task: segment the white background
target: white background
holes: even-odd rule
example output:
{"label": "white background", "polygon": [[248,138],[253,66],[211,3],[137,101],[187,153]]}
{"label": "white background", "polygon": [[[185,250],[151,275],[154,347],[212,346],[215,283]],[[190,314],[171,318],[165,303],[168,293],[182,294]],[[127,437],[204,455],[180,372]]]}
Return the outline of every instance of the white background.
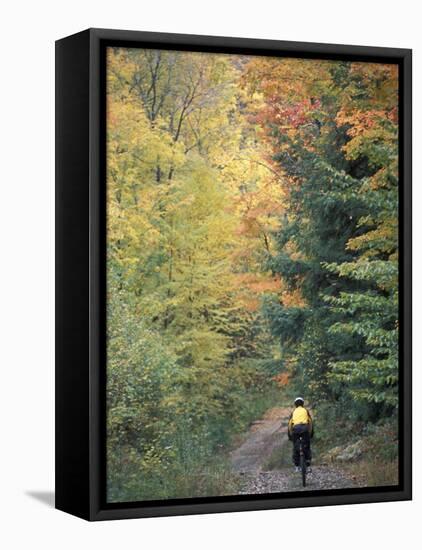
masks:
{"label": "white background", "polygon": [[54,391],[54,40],[89,27],[96,27],[370,45],[414,48],[414,89],[415,159],[414,186],[415,224],[414,292],[415,326],[414,385],[415,389],[415,464],[421,463],[421,415],[418,401],[420,348],[418,338],[421,298],[418,276],[421,258],[418,243],[422,230],[419,154],[422,143],[417,130],[421,128],[421,30],[416,1],[334,0],[232,0],[160,0],[155,2],[120,0],[77,0],[61,1],[30,0],[1,3],[0,109],[0,259],[0,290],[0,546],[8,550],[16,548],[47,549],[122,548],[187,549],[236,548],[249,549],[309,547],[315,550],[369,548],[392,549],[404,544],[418,545],[422,513],[420,472],[415,467],[415,501],[409,502],[137,520],[116,521],[91,524],[55,510],[44,501],[51,501],[54,484]]}

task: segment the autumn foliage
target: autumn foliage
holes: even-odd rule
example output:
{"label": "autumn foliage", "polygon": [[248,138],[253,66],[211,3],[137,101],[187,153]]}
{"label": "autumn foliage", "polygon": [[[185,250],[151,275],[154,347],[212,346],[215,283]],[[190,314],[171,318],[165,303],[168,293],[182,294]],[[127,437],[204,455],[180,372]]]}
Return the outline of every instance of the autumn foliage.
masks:
{"label": "autumn foliage", "polygon": [[[108,325],[107,376],[108,498],[112,501],[204,496],[234,492],[219,461],[235,435],[263,411],[280,387],[297,388],[316,404],[329,401],[369,423],[383,416],[394,416],[397,407],[398,275],[397,197],[398,181],[398,154],[397,67],[377,64],[227,55],[140,49],[109,48],[107,59],[107,255]],[[210,467],[214,475],[203,478]]]}

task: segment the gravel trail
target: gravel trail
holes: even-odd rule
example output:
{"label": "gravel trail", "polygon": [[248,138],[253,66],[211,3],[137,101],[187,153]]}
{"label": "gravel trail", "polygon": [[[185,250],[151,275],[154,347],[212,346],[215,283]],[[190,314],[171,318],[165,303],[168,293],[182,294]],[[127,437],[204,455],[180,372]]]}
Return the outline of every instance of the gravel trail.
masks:
{"label": "gravel trail", "polygon": [[288,440],[286,432],[290,409],[278,407],[268,410],[263,418],[253,423],[246,439],[240,446],[231,453],[231,461],[234,472],[241,478],[241,489],[240,494],[257,494],[328,489],[336,489],[349,488],[358,486],[358,482],[348,476],[335,465],[319,465],[316,461],[313,465],[312,472],[308,475],[306,488],[302,487],[300,474],[295,473],[292,466],[268,471],[267,466],[269,459],[276,451],[281,453],[285,445],[289,445],[288,453],[291,452],[291,444]]}

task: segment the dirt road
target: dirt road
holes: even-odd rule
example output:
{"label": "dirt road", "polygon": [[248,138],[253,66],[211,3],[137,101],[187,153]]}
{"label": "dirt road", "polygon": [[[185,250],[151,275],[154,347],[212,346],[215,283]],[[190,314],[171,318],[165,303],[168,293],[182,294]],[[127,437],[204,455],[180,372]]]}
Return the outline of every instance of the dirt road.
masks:
{"label": "dirt road", "polygon": [[[288,440],[286,431],[290,409],[281,407],[268,410],[263,418],[253,423],[246,439],[240,446],[231,453],[231,461],[234,472],[242,478],[240,494],[249,494],[279,492],[287,492],[303,490],[334,489],[356,487],[356,482],[348,477],[335,466],[319,465],[317,456],[314,460],[313,471],[308,476],[307,487],[303,489],[299,473],[295,473],[293,467],[290,463],[291,444]],[[284,457],[279,467],[270,464],[279,454]]]}

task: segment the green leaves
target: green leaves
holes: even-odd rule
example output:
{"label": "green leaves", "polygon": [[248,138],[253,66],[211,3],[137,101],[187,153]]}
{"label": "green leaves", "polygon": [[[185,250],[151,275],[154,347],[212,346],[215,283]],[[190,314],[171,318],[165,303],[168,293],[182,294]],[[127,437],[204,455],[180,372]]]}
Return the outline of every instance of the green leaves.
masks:
{"label": "green leaves", "polygon": [[[270,268],[280,274],[288,289],[300,291],[306,302],[300,308],[282,305],[276,300],[263,304],[273,332],[280,339],[284,355],[290,358],[298,389],[318,402],[328,399],[335,401],[341,396],[343,407],[365,415],[364,402],[375,404],[379,411],[397,406],[398,351],[398,243],[397,220],[398,211],[397,146],[397,72],[393,66],[333,63],[321,84],[324,89],[313,102],[318,102],[318,112],[303,112],[303,89],[310,84],[303,82],[295,88],[274,78],[267,96],[262,125],[274,147],[274,158],[286,175],[285,185],[288,198],[284,220],[277,235],[278,250],[269,261]],[[314,116],[318,119],[319,132],[310,135],[306,127],[315,123]]]}
{"label": "green leaves", "polygon": [[108,418],[110,493],[115,500],[203,495],[202,471],[237,431],[260,410],[266,394],[272,395],[273,377],[280,374],[315,404],[327,401],[348,416],[368,421],[392,412],[397,404],[398,370],[398,173],[397,74],[394,66],[366,63],[228,56],[188,52],[111,48],[108,53],[107,150]]}
{"label": "green leaves", "polygon": [[247,119],[245,98],[237,84],[242,64],[228,56],[185,52],[112,48],[108,50],[107,145],[107,259],[108,325],[107,368],[109,493],[113,500],[180,497],[189,486],[194,495],[202,496],[196,478],[207,463],[216,459],[216,452],[250,420],[250,406],[256,395],[273,388],[272,373],[264,375],[261,362],[267,358],[272,365],[274,340],[259,313],[260,295],[268,288],[280,288],[279,280],[272,277],[267,268],[261,270],[261,259],[267,258],[272,246],[271,228],[278,225],[273,202],[280,195],[268,185],[277,176],[263,154],[267,147],[257,139],[257,129]]}

